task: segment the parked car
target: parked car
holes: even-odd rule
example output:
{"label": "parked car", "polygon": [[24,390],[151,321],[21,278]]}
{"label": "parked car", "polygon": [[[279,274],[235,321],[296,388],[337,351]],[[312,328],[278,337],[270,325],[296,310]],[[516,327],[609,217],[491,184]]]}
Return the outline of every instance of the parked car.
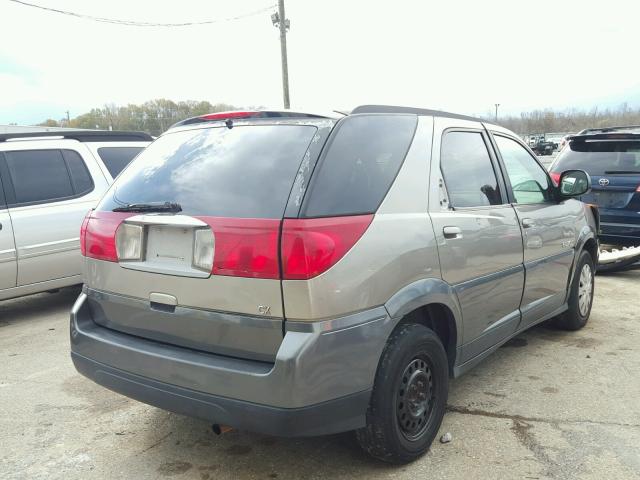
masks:
{"label": "parked car", "polygon": [[557,189],[530,149],[511,131],[470,117],[407,107],[362,106],[340,119],[289,112],[228,112],[192,119],[170,129],[146,149],[119,178],[83,223],[81,240],[86,262],[86,284],[71,313],[71,355],[77,371],[107,388],[163,409],[206,419],[219,431],[221,425],[282,436],[311,436],[353,430],[366,453],[387,462],[409,462],[428,450],[445,413],[449,377],[460,376],[521,331],[552,317],[560,327],[576,331],[588,322],[593,294],[593,272],[598,253],[594,209],[573,198],[589,190],[588,175],[578,169],[564,173]]}
{"label": "parked car", "polygon": [[640,126],[630,127],[613,127],[602,129],[589,129],[569,138],[568,145],[557,158],[550,168],[551,176],[557,180],[563,170],[577,168],[587,171],[592,178],[592,191],[582,197],[582,201],[598,205],[600,213],[600,242],[620,246],[640,245],[640,179]]}
{"label": "parked car", "polygon": [[0,134],[0,300],[46,291],[81,283],[82,260],[78,232],[83,219],[89,209],[94,208],[115,177],[137,153],[153,140],[148,134],[134,132],[82,131],[14,133]]}
{"label": "parked car", "polygon": [[540,139],[531,145],[531,148],[535,154],[542,156],[547,155],[552,155],[553,153],[558,147],[556,143],[542,139]]}

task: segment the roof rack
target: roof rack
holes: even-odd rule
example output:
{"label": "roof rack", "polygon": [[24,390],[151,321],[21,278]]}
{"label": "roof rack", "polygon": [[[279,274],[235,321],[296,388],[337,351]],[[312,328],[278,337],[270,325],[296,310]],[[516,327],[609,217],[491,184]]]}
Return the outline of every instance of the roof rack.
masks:
{"label": "roof rack", "polygon": [[450,118],[487,123],[487,120],[469,116],[442,111],[436,110],[399,106],[377,105],[363,105],[357,107],[351,111],[351,114],[371,113],[404,113]]}
{"label": "roof rack", "polygon": [[153,137],[147,133],[143,132],[128,131],[73,130],[69,131],[53,131],[13,133],[6,133],[0,134],[0,142],[5,142],[8,140],[14,140],[45,137],[55,137],[76,140],[82,142],[105,142],[128,141],[153,141]]}

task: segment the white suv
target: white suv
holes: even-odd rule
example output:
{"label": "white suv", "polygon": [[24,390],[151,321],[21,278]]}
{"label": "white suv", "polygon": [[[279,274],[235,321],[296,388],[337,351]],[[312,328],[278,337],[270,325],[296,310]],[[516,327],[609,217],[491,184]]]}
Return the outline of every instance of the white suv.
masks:
{"label": "white suv", "polygon": [[79,234],[82,221],[87,211],[94,207],[113,180],[130,161],[154,139],[150,135],[140,132],[92,131],[65,131],[0,134],[0,300],[50,290],[81,283],[81,262]]}

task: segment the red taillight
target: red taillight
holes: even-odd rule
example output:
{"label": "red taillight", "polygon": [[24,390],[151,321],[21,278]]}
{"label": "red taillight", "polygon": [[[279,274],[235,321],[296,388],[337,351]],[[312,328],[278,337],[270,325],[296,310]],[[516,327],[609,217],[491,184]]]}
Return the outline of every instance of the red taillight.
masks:
{"label": "red taillight", "polygon": [[361,215],[357,216],[308,219],[285,219],[283,223],[282,236],[282,249],[283,279],[308,279],[323,273],[337,263],[354,245],[367,229],[373,219],[373,215]]}
{"label": "red taillight", "polygon": [[551,178],[555,185],[556,186],[558,186],[560,181],[561,173],[557,172],[549,172],[549,174]]}
{"label": "red taillight", "polygon": [[636,187],[636,192],[640,193],[640,185],[638,185],[637,189]]}
{"label": "red taillight", "polygon": [[121,222],[133,214],[126,212],[109,212],[93,211],[88,214],[81,229],[81,247],[84,256],[106,261],[117,262],[118,260],[116,249],[115,238],[116,231]]}
{"label": "red taillight", "polygon": [[82,256],[86,256],[86,235],[87,225],[92,214],[94,210],[89,210],[83,220],[80,231],[80,247]]}
{"label": "red taillight", "polygon": [[278,247],[280,224],[280,219],[255,219],[208,217],[197,217],[210,226],[214,235],[214,254],[212,274],[244,277],[274,279],[281,278],[278,263]]}
{"label": "red taillight", "polygon": [[[280,219],[251,219],[202,216],[198,218],[209,225],[214,236],[212,275],[218,275],[268,279],[280,279],[279,252],[280,247],[283,267],[282,279],[308,279],[323,273],[337,263],[353,246],[364,233],[373,219],[373,215],[307,219],[285,219],[282,223],[282,238],[280,239]],[[120,223],[134,214],[121,212],[93,212],[84,219],[81,230],[81,243],[83,255],[101,260],[118,262],[116,246],[116,232]]]}
{"label": "red taillight", "polygon": [[228,112],[220,112],[202,115],[203,116],[198,117],[205,120],[221,120],[241,118],[246,118],[258,116],[262,112],[250,111],[230,111]]}

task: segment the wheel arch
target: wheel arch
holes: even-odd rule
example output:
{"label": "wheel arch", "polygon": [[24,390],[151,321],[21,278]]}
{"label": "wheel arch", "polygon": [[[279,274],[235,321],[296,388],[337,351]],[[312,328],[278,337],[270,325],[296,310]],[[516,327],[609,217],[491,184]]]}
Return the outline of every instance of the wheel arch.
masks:
{"label": "wheel arch", "polygon": [[391,319],[393,327],[389,333],[389,337],[401,325],[409,323],[415,323],[423,325],[433,330],[440,339],[447,354],[450,375],[453,375],[453,369],[456,363],[458,346],[462,336],[462,316],[456,294],[452,287],[440,279],[423,279],[406,286],[394,295],[385,305]]}

